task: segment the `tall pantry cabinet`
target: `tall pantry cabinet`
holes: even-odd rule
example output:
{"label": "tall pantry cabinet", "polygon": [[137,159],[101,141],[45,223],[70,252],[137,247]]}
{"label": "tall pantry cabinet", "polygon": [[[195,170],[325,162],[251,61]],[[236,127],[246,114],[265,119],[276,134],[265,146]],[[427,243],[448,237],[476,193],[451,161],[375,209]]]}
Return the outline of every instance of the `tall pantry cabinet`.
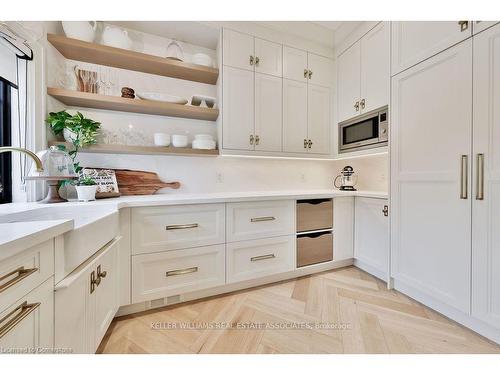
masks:
{"label": "tall pantry cabinet", "polygon": [[[392,80],[391,112],[391,273],[395,287],[414,298],[496,341],[500,341],[500,220],[500,68],[500,25],[496,25],[474,35],[460,23],[453,23],[458,30],[453,30],[450,23],[434,22],[439,38],[430,36],[427,31],[422,31],[422,38],[435,41],[432,52],[417,47],[424,44],[403,35],[408,27],[418,34],[417,25],[394,22],[392,32],[393,75]],[[393,63],[410,51],[413,57],[398,67]]]}

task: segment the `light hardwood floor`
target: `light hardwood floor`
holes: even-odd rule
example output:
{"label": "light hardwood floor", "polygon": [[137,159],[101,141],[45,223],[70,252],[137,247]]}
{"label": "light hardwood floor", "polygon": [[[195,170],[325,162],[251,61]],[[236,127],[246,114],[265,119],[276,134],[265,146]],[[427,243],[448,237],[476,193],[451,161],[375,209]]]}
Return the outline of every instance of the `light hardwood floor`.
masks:
{"label": "light hardwood floor", "polygon": [[[115,319],[108,331],[98,351],[102,353],[500,353],[499,346],[398,292],[387,290],[385,283],[354,267],[350,267],[301,278],[165,308]],[[198,325],[220,322],[233,325],[246,323],[255,325],[246,329],[204,329]],[[177,325],[188,323],[194,325],[193,329],[170,328],[152,329],[154,323]],[[320,322],[342,323],[341,329],[327,329],[311,326]],[[307,327],[291,327],[282,325],[298,323],[310,325]],[[266,329],[250,329],[258,323],[267,324]]]}

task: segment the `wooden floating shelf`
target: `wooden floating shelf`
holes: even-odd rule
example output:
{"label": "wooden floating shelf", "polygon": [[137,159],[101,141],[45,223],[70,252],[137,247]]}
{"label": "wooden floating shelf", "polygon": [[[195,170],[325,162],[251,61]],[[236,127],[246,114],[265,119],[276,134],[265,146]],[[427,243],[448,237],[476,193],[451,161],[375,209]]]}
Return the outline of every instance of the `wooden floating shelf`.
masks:
{"label": "wooden floating shelf", "polygon": [[117,111],[167,116],[211,121],[215,121],[219,114],[218,109],[200,107],[147,100],[123,98],[116,96],[109,96],[91,93],[55,88],[47,88],[47,93],[68,106],[72,106]]}
{"label": "wooden floating shelf", "polygon": [[83,41],[54,34],[48,34],[47,39],[63,56],[69,59],[130,70],[198,82],[215,85],[217,81],[219,73],[218,69],[205,66],[168,59],[161,57],[123,49]]}
{"label": "wooden floating shelf", "polygon": [[[135,146],[111,144],[96,144],[80,149],[79,152],[86,153],[95,153],[118,154],[128,154],[151,155],[166,155],[189,156],[219,156],[219,150],[204,150],[188,148],[163,147],[147,146]],[[65,145],[67,149],[71,149],[72,147],[71,143],[56,141],[50,141],[49,146]]]}

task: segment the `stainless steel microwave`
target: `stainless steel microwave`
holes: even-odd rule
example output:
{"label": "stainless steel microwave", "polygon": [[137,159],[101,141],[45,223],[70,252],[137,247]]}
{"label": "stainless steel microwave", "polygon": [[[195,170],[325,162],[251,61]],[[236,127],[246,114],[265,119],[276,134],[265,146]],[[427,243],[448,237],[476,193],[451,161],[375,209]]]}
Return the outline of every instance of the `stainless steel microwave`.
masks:
{"label": "stainless steel microwave", "polygon": [[359,117],[339,123],[339,153],[351,152],[356,151],[385,146],[388,144],[388,107],[369,112]]}

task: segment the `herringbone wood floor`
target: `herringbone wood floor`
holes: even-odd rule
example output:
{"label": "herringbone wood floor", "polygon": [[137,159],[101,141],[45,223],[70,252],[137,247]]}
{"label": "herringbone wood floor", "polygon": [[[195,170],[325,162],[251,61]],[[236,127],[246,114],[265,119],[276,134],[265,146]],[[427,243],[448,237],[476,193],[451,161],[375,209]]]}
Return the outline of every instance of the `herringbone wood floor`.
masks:
{"label": "herringbone wood floor", "polygon": [[[108,331],[98,351],[102,353],[500,353],[500,347],[398,292],[387,290],[385,283],[354,267],[349,267],[221,296],[115,319]],[[348,327],[344,329],[322,329],[311,327],[304,329],[213,329],[152,329],[151,324],[156,322],[166,323],[216,323],[221,322],[242,323],[307,323],[322,322],[345,323]]]}

